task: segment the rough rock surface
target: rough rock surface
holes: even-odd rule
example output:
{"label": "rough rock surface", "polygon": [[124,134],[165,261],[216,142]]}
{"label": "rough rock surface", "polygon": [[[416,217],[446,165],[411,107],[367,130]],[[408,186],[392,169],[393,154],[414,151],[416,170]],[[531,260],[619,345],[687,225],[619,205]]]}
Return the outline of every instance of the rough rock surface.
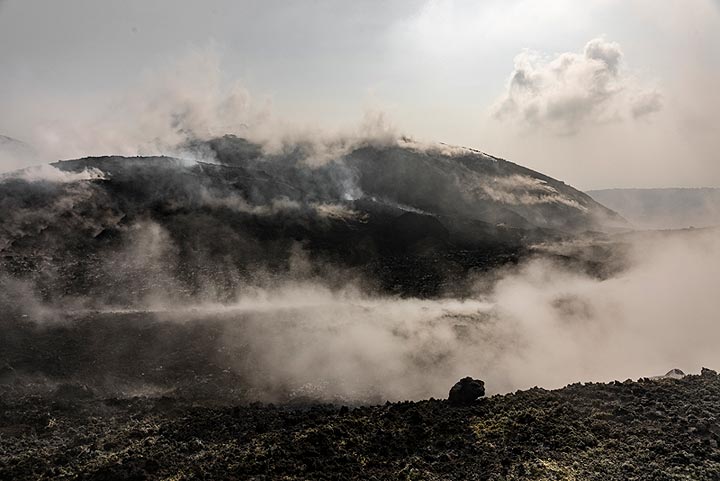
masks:
{"label": "rough rock surface", "polygon": [[458,406],[461,405],[469,405],[476,401],[479,398],[485,395],[485,391],[484,382],[481,380],[476,380],[471,377],[465,377],[456,383],[450,390],[448,400],[450,404]]}
{"label": "rough rock surface", "polygon": [[[163,157],[98,157],[59,162],[47,167],[56,180],[29,171],[0,175],[0,309],[8,287],[2,282],[30,284],[44,300],[59,300],[72,296],[91,300],[95,303],[132,306],[140,298],[171,293],[182,299],[213,291],[219,303],[235,297],[239,289],[256,281],[258,272],[284,276],[292,270],[298,256],[312,260],[307,276],[327,276],[335,267],[377,292],[429,298],[463,288],[463,279],[502,266],[510,266],[527,257],[532,246],[582,233],[624,220],[586,195],[561,182],[512,163],[472,151],[457,156],[409,148],[359,148],[334,161],[309,169],[304,154],[262,155],[260,147],[237,137],[224,137],[201,146],[211,163]],[[594,262],[584,267],[591,272],[597,267]]]}
{"label": "rough rock surface", "polygon": [[306,479],[555,480],[720,480],[720,377],[707,373],[672,379],[630,381],[601,384],[574,384],[555,391],[533,389],[484,399],[470,406],[450,409],[446,401],[432,400],[361,407],[318,405],[287,407],[257,404],[240,406],[203,404],[168,398],[147,398],[78,400],[73,406],[55,403],[51,398],[12,396],[12,388],[0,389],[0,479],[215,479],[295,480]]}

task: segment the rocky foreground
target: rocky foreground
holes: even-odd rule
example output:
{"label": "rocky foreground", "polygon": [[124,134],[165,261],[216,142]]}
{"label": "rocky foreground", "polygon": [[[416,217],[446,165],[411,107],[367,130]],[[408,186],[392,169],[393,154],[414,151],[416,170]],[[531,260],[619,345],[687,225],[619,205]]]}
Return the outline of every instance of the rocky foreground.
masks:
{"label": "rocky foreground", "polygon": [[720,376],[706,369],[702,375],[597,384],[574,384],[553,392],[538,388],[482,399],[469,406],[455,407],[442,399],[358,407],[320,405],[296,407],[265,405],[230,406],[165,398],[101,399],[77,386],[64,386],[48,397],[13,395],[12,388],[5,389],[0,402],[0,479],[348,479],[667,480],[720,480]]}

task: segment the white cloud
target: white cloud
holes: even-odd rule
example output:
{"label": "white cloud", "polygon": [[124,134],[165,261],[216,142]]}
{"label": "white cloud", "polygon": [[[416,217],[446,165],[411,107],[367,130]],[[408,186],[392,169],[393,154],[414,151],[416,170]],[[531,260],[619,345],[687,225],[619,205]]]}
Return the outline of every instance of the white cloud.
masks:
{"label": "white cloud", "polygon": [[584,126],[647,116],[662,109],[662,96],[659,90],[642,86],[639,81],[623,68],[623,53],[618,43],[596,38],[586,44],[583,53],[566,52],[549,59],[533,51],[525,51],[515,57],[515,67],[505,92],[494,108],[495,118],[507,120],[516,120],[529,125],[543,127],[560,134],[575,134]]}
{"label": "white cloud", "polygon": [[659,111],[663,108],[662,95],[658,90],[649,90],[651,91],[644,92],[638,95],[634,100],[631,107],[631,113],[634,118],[639,118]]}

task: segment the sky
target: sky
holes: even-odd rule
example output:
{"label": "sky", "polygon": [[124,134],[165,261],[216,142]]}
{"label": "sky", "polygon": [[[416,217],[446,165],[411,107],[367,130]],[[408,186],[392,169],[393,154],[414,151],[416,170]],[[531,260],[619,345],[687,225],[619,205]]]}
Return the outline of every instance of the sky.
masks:
{"label": "sky", "polygon": [[66,0],[0,0],[0,134],[24,141],[23,147],[0,156],[0,172],[22,167],[30,162],[93,155],[146,153],[179,140],[189,132],[200,135],[252,132],[301,136],[337,134],[365,128],[395,133],[428,142],[440,142],[476,148],[553,176],[579,188],[720,186],[720,0],[417,0],[294,1]]}

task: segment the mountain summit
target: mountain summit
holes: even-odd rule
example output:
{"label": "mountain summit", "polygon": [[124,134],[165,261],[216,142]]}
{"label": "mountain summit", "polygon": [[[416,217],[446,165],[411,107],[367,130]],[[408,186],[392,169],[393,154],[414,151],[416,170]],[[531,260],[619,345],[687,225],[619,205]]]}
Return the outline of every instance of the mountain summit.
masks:
{"label": "mountain summit", "polygon": [[0,250],[4,260],[0,268],[14,276],[30,277],[50,297],[64,293],[112,298],[105,301],[127,304],[155,289],[192,295],[212,284],[214,292],[232,293],[241,285],[266,274],[325,275],[332,268],[349,269],[381,290],[409,295],[436,295],[470,272],[514,261],[529,244],[589,230],[602,230],[624,226],[624,220],[583,193],[563,183],[513,163],[473,150],[408,143],[384,147],[364,145],[319,158],[314,150],[300,144],[277,153],[265,153],[261,146],[232,135],[184,146],[188,158],[162,157],[100,157],[57,162],[51,168],[29,169],[4,176],[0,181],[0,208],[7,213],[0,221]]}

